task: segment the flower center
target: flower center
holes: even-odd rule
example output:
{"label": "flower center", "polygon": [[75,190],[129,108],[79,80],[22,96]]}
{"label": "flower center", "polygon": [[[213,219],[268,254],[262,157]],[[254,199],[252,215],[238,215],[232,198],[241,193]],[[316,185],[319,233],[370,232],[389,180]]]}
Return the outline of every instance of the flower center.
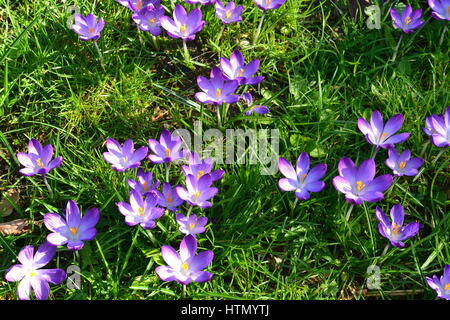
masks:
{"label": "flower center", "polygon": [[94,31],[95,30],[91,27],[89,27],[88,30],[89,33],[93,33]]}
{"label": "flower center", "polygon": [[217,88],[216,91],[216,96],[218,99],[221,95],[221,89]]}
{"label": "flower center", "polygon": [[406,162],[402,162],[404,161],[400,162],[399,167],[401,168],[399,169],[404,169],[406,165]]}
{"label": "flower center", "polygon": [[137,9],[140,10],[142,9],[143,5],[142,0],[137,0]]}
{"label": "flower center", "polygon": [[195,223],[190,223],[189,226],[189,230],[191,230],[195,227]]}
{"label": "flower center", "polygon": [[153,18],[148,21],[152,24],[155,23],[155,19]]}
{"label": "flower center", "polygon": [[172,199],[170,190],[168,190],[167,195],[167,201],[168,203],[172,203],[173,201],[173,199]]}
{"label": "flower center", "polygon": [[405,19],[405,25],[409,25],[410,24],[412,20],[410,16],[407,16]]}
{"label": "flower center", "polygon": [[[446,286],[444,288],[445,292],[446,291],[450,290],[450,283],[446,284]],[[449,10],[450,12],[450,8],[449,6]]]}
{"label": "flower center", "polygon": [[171,151],[169,148],[166,148],[165,153],[166,157],[170,157]]}
{"label": "flower center", "polygon": [[128,157],[124,157],[123,160],[124,163],[127,163],[128,161]]}
{"label": "flower center", "polygon": [[204,175],[204,171],[202,170],[200,170],[197,175],[197,179],[198,179]]}
{"label": "flower center", "polygon": [[380,141],[382,141],[386,138],[387,134],[385,131],[381,136]]}
{"label": "flower center", "polygon": [[70,231],[73,236],[75,236],[78,230],[78,227],[74,227],[76,228],[69,228]]}
{"label": "flower center", "polygon": [[242,67],[239,71],[237,76],[240,77],[242,77],[244,70]]}
{"label": "flower center", "polygon": [[266,0],[265,3],[267,7],[270,3],[270,0]]}
{"label": "flower center", "polygon": [[36,276],[37,274],[38,273],[34,270],[32,270],[31,272],[30,270],[29,276],[32,277]]}
{"label": "flower center", "polygon": [[447,11],[447,12],[450,16],[450,6],[448,6]]}
{"label": "flower center", "polygon": [[43,163],[42,163],[40,158],[39,157],[36,161],[37,165],[41,168],[43,168],[44,164],[43,166]]}
{"label": "flower center", "polygon": [[138,212],[141,217],[144,216],[144,211],[142,207],[139,207],[138,210]]}
{"label": "flower center", "polygon": [[303,174],[300,178],[300,182],[303,183],[307,176],[307,174]]}
{"label": "flower center", "polygon": [[186,31],[186,24],[184,24],[180,26],[180,29],[182,33],[185,33]]}
{"label": "flower center", "polygon": [[145,181],[143,185],[143,188],[144,192],[148,191],[148,183]]}
{"label": "flower center", "polygon": [[181,266],[184,271],[188,271],[189,269],[189,267],[188,262],[187,264],[186,262],[181,265]]}
{"label": "flower center", "polygon": [[362,181],[357,181],[357,190],[360,191],[366,186]]}
{"label": "flower center", "polygon": [[232,14],[230,9],[226,11],[226,18],[229,19],[230,18]]}
{"label": "flower center", "polygon": [[393,223],[393,228],[394,228],[392,232],[392,233],[395,237],[398,233],[401,226],[395,223]]}
{"label": "flower center", "polygon": [[200,194],[200,191],[197,191],[195,194],[195,198],[199,198]]}

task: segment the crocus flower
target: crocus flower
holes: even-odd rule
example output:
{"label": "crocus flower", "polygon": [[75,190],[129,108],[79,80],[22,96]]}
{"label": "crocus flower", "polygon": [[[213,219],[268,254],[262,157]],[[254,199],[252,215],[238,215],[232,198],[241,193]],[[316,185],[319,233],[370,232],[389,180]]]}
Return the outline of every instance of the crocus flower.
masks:
{"label": "crocus flower", "polygon": [[286,0],[253,0],[260,9],[265,11],[266,10],[275,9],[279,8],[282,4],[284,4]]}
{"label": "crocus flower", "polygon": [[151,4],[156,7],[160,4],[161,0],[117,0],[120,4],[126,7],[134,12],[141,10]]}
{"label": "crocus flower", "polygon": [[65,280],[67,276],[64,270],[60,269],[41,269],[50,262],[56,252],[56,247],[45,241],[37,250],[34,254],[34,247],[30,245],[25,247],[19,252],[18,257],[20,264],[16,264],[12,266],[6,271],[5,278],[8,282],[13,282],[20,281],[17,290],[18,297],[22,300],[29,300],[32,287],[36,298],[40,300],[47,300],[50,290],[48,282],[55,285],[59,284]]}
{"label": "crocus flower", "polygon": [[245,111],[246,116],[250,116],[254,112],[258,114],[265,114],[270,112],[269,108],[267,106],[261,105],[253,105],[253,99],[252,95],[248,92],[244,92],[241,97],[242,97],[250,107],[246,112]]}
{"label": "crocus flower", "polygon": [[183,158],[187,155],[187,151],[184,149],[180,150],[182,145],[182,141],[180,136],[173,136],[168,130],[164,130],[161,134],[159,142],[154,139],[149,139],[148,143],[151,149],[155,153],[148,156],[149,160],[156,164],[163,163],[169,163]]}
{"label": "crocus flower", "polygon": [[375,162],[372,158],[363,161],[359,167],[356,167],[354,163],[350,158],[344,157],[339,162],[338,168],[339,176],[334,177],[333,184],[338,191],[345,194],[346,199],[350,204],[360,205],[363,201],[374,202],[381,200],[384,196],[383,192],[387,190],[391,185],[393,180],[391,175],[387,174],[374,178],[376,169]]}
{"label": "crocus flower", "polygon": [[183,165],[182,167],[182,171],[186,177],[188,175],[193,175],[196,179],[200,179],[204,174],[210,174],[213,182],[222,178],[224,174],[224,170],[220,169],[212,172],[213,162],[212,158],[208,158],[201,160],[199,155],[193,151],[189,158],[189,166]]}
{"label": "crocus flower", "polygon": [[204,91],[202,92],[197,92],[195,95],[196,100],[202,103],[209,103],[219,105],[226,103],[230,104],[239,101],[239,95],[233,94],[237,88],[239,83],[235,80],[231,81],[226,81],[223,76],[222,73],[218,67],[214,67],[211,72],[210,76],[211,76],[210,80],[206,79],[207,78],[201,76],[197,77],[197,83],[199,87]]}
{"label": "crocus flower", "polygon": [[185,0],[185,2],[189,4],[193,4],[208,5],[212,4],[217,0]]}
{"label": "crocus flower", "polygon": [[280,189],[284,191],[294,191],[297,198],[301,200],[308,200],[310,196],[309,192],[321,192],[325,186],[324,182],[319,180],[325,175],[327,168],[327,164],[319,164],[310,170],[310,160],[309,155],[305,152],[300,154],[297,160],[295,171],[293,167],[285,158],[279,158],[278,165],[280,171],[286,178],[280,179],[278,184]]}
{"label": "crocus flower", "polygon": [[106,161],[112,165],[112,169],[121,172],[126,171],[126,170],[139,167],[141,163],[140,161],[146,157],[148,151],[148,147],[141,147],[135,151],[134,146],[134,142],[130,139],[125,141],[122,148],[120,143],[113,139],[107,138],[106,144],[108,151],[103,153],[103,157]]}
{"label": "crocus flower", "polygon": [[410,33],[423,25],[424,21],[420,20],[422,12],[422,9],[420,9],[413,11],[411,6],[409,5],[404,8],[401,15],[396,9],[392,8],[390,12],[393,22],[394,27],[400,29],[406,33]]}
{"label": "crocus flower", "polygon": [[224,77],[228,80],[237,80],[240,85],[248,84],[253,85],[258,84],[264,80],[264,76],[259,76],[251,77],[259,70],[260,61],[257,59],[253,60],[246,65],[245,66],[244,58],[241,52],[237,48],[230,57],[230,60],[224,57],[220,58],[220,66]]}
{"label": "crocus flower", "polygon": [[205,268],[211,263],[214,257],[214,253],[211,251],[204,251],[196,255],[197,247],[197,241],[195,237],[191,235],[187,235],[182,241],[180,245],[179,253],[171,247],[167,245],[162,246],[161,253],[164,260],[169,266],[158,266],[155,271],[159,278],[164,281],[176,281],[182,284],[186,285],[193,281],[196,282],[206,282],[212,278],[212,273],[201,270]]}
{"label": "crocus flower", "polygon": [[128,181],[128,185],[133,189],[144,195],[148,195],[146,194],[150,192],[155,192],[160,183],[157,179],[154,183],[153,181],[153,176],[151,172],[144,172],[144,170],[140,168],[139,168],[137,172],[137,175],[138,181],[133,180],[129,179]]}
{"label": "crocus flower", "polygon": [[130,204],[124,202],[120,202],[116,204],[120,213],[124,215],[126,224],[130,226],[134,226],[139,224],[145,229],[153,229],[156,225],[155,220],[161,217],[164,213],[164,208],[156,208],[157,202],[157,198],[155,194],[151,193],[149,194],[143,199],[141,194],[135,190],[130,190]]}
{"label": "crocus flower", "polygon": [[90,13],[85,17],[80,14],[76,14],[74,18],[76,23],[72,26],[72,30],[80,35],[80,40],[86,41],[91,40],[96,41],[100,36],[100,34],[103,29],[105,24],[104,19],[100,18],[97,23],[97,18],[94,14]]}
{"label": "crocus flower", "polygon": [[391,223],[383,211],[378,207],[376,207],[376,216],[379,221],[378,228],[381,235],[386,238],[390,240],[391,244],[396,247],[403,247],[406,245],[402,242],[405,240],[412,237],[417,234],[422,224],[415,222],[410,223],[403,227],[405,213],[403,207],[399,204],[395,204],[391,209],[390,213],[392,224]]}
{"label": "crocus flower", "polygon": [[189,234],[193,235],[205,232],[205,227],[203,227],[207,224],[208,220],[206,217],[199,217],[198,218],[196,214],[193,214],[187,217],[182,214],[176,214],[176,220],[180,226],[179,231],[184,234],[189,235]]}
{"label": "crocus flower", "polygon": [[99,222],[99,210],[96,208],[91,208],[81,217],[80,211],[75,201],[71,200],[67,202],[66,211],[66,215],[64,220],[59,214],[53,213],[47,213],[44,217],[44,225],[52,232],[47,237],[47,241],[54,246],[59,246],[67,244],[67,248],[70,250],[78,250],[82,249],[84,245],[84,241],[90,241],[94,239],[96,235],[95,225]]}
{"label": "crocus flower", "polygon": [[428,3],[432,10],[432,15],[435,19],[442,20],[450,20],[450,0],[428,0]]}
{"label": "crocus flower", "polygon": [[418,174],[418,168],[423,165],[424,161],[422,158],[416,157],[410,160],[411,154],[410,149],[405,149],[400,155],[394,147],[388,150],[389,157],[386,161],[386,165],[391,169],[392,169],[395,176],[404,176],[402,175],[410,176],[414,176]]}
{"label": "crocus flower", "polygon": [[51,170],[61,165],[63,159],[61,156],[56,158],[52,160],[53,154],[53,148],[51,144],[47,144],[44,148],[39,141],[35,139],[30,139],[28,146],[28,153],[17,153],[17,158],[21,164],[26,167],[18,171],[23,175],[28,176],[32,176],[38,174],[45,175]]}
{"label": "crocus flower", "polygon": [[210,187],[212,183],[212,179],[210,174],[205,174],[197,180],[195,176],[189,174],[186,178],[186,185],[187,189],[180,186],[176,187],[176,191],[179,197],[188,202],[192,206],[196,205],[204,209],[212,206],[212,202],[206,201],[212,198],[218,193],[218,189],[214,187]]}
{"label": "crocus flower", "polygon": [[156,192],[158,205],[159,205],[168,209],[168,210],[173,212],[178,211],[177,207],[181,205],[184,201],[184,200],[179,197],[175,189],[171,187],[170,183],[166,182],[165,182],[162,187],[162,193],[157,190]]}
{"label": "crocus flower", "polygon": [[379,147],[386,149],[393,147],[394,144],[402,142],[408,139],[411,133],[403,133],[394,135],[401,127],[404,120],[404,115],[400,114],[395,115],[388,120],[384,125],[383,120],[381,113],[376,109],[371,115],[370,124],[363,118],[359,118],[357,122],[359,130],[364,134],[367,141],[374,146]]}
{"label": "crocus flower", "polygon": [[161,17],[160,21],[161,25],[167,32],[171,37],[176,38],[181,38],[186,41],[190,41],[195,39],[196,35],[195,34],[200,31],[203,27],[206,22],[202,20],[202,13],[200,9],[196,8],[192,10],[188,15],[185,9],[182,5],[176,4],[174,12],[174,20],[166,16]]}
{"label": "crocus flower", "polygon": [[450,105],[443,115],[433,115],[430,117],[428,117],[426,122],[427,128],[424,129],[425,133],[431,135],[431,139],[434,145],[438,147],[446,147],[450,146]]}
{"label": "crocus flower", "polygon": [[440,278],[434,274],[432,278],[426,277],[427,284],[434,290],[437,292],[439,298],[450,300],[450,265],[448,264],[447,264],[444,269],[444,273]]}
{"label": "crocus flower", "polygon": [[151,4],[148,5],[141,10],[134,12],[132,16],[133,20],[137,23],[140,29],[144,31],[149,31],[154,36],[158,36],[161,32],[161,26],[160,19],[164,14],[165,11],[163,6],[159,6],[155,7]]}
{"label": "crocus flower", "polygon": [[228,2],[226,6],[224,6],[222,2],[220,0],[216,0],[215,6],[216,12],[216,16],[221,20],[223,24],[228,24],[230,23],[242,21],[242,19],[241,15],[243,11],[244,7],[242,6],[236,6],[234,2],[232,1]]}

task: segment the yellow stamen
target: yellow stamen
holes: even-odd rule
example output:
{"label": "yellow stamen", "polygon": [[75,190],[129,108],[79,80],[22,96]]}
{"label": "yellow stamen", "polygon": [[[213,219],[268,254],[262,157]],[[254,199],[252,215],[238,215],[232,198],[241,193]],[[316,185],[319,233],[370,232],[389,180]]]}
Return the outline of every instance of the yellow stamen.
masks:
{"label": "yellow stamen", "polygon": [[42,163],[40,158],[39,157],[36,161],[37,165],[41,168],[43,168],[44,164],[43,166],[43,163]]}
{"label": "yellow stamen", "polygon": [[127,163],[128,159],[128,157],[124,157],[123,160],[124,163]]}
{"label": "yellow stamen", "polygon": [[401,168],[399,169],[404,169],[406,165],[406,162],[400,162],[399,167]]}
{"label": "yellow stamen", "polygon": [[216,97],[220,97],[221,93],[221,89],[217,88],[216,91]]}
{"label": "yellow stamen", "polygon": [[231,10],[227,10],[226,13],[226,17],[228,20],[231,16],[232,15]]}
{"label": "yellow stamen", "polygon": [[33,277],[37,275],[37,273],[33,270],[34,271],[30,271],[29,276],[32,277]]}
{"label": "yellow stamen", "polygon": [[153,18],[148,21],[152,24],[155,23],[155,19]]}
{"label": "yellow stamen", "polygon": [[143,208],[139,207],[138,210],[140,216],[144,216],[144,213]]}
{"label": "yellow stamen", "polygon": [[397,235],[401,226],[395,223],[393,225],[394,228],[392,232],[394,234],[392,235]]}
{"label": "yellow stamen", "polygon": [[91,27],[89,27],[88,30],[89,33],[93,33],[94,31],[95,30]]}
{"label": "yellow stamen", "polygon": [[167,202],[170,203],[174,200],[172,198],[171,195],[170,190],[168,190],[167,195]]}
{"label": "yellow stamen", "polygon": [[180,29],[182,33],[185,33],[186,31],[186,24],[182,24],[184,25],[181,25]]}
{"label": "yellow stamen", "polygon": [[195,226],[197,224],[193,223],[190,223],[189,226],[189,230],[192,230]]}
{"label": "yellow stamen", "polygon": [[242,77],[244,70],[242,67],[239,71],[237,76],[240,77]]}
{"label": "yellow stamen", "polygon": [[197,179],[198,179],[204,175],[204,171],[202,170],[200,171],[199,171],[197,175]]}
{"label": "yellow stamen", "polygon": [[165,153],[166,157],[170,157],[171,151],[169,148],[166,148]]}
{"label": "yellow stamen", "polygon": [[382,141],[386,138],[387,134],[385,131],[382,135],[380,140]]}
{"label": "yellow stamen", "polygon": [[198,198],[199,198],[200,194],[200,193],[198,190],[195,194],[195,197]]}
{"label": "yellow stamen", "polygon": [[365,184],[361,181],[357,181],[357,187],[358,191],[361,191],[365,186]]}
{"label": "yellow stamen", "polygon": [[188,262],[187,264],[186,262],[181,265],[181,266],[184,271],[187,271],[189,268]]}
{"label": "yellow stamen", "polygon": [[72,235],[75,236],[78,230],[78,227],[74,227],[76,228],[69,228]]}
{"label": "yellow stamen", "polygon": [[143,5],[142,0],[137,0],[137,9],[140,10],[142,9]]}
{"label": "yellow stamen", "polygon": [[406,25],[410,24],[412,20],[410,16],[407,16],[405,19],[405,25]]}
{"label": "yellow stamen", "polygon": [[[446,291],[450,290],[450,283],[448,283],[444,288],[445,292]],[[450,11],[450,6],[449,9]]]}

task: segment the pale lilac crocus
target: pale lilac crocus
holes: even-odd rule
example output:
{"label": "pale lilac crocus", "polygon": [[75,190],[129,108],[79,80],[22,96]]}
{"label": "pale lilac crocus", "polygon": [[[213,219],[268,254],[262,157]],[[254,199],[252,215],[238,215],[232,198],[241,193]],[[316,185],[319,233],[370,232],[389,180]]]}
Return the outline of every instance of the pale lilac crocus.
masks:
{"label": "pale lilac crocus", "polygon": [[209,5],[215,3],[216,0],[185,0],[186,3],[190,4],[194,4],[194,5],[198,4],[203,5]]}
{"label": "pale lilac crocus", "polygon": [[189,216],[185,216],[182,214],[176,214],[176,220],[179,225],[180,225],[179,230],[182,233],[188,235],[193,235],[205,232],[205,226],[209,220],[205,217],[197,217],[196,213]]}
{"label": "pale lilac crocus", "polygon": [[224,170],[219,169],[219,170],[212,171],[213,165],[213,159],[209,158],[202,160],[198,154],[194,152],[192,152],[189,158],[189,163],[187,166],[185,165],[182,166],[182,171],[185,176],[192,175],[198,179],[199,179],[206,174],[210,174],[213,182],[218,180],[222,178],[224,174]]}
{"label": "pale lilac crocus", "polygon": [[440,278],[436,275],[433,275],[432,279],[431,277],[426,277],[427,284],[434,290],[437,292],[437,297],[443,299],[450,300],[450,264],[447,264],[444,269],[444,273]]}
{"label": "pale lilac crocus", "polygon": [[22,300],[30,300],[31,289],[33,289],[35,296],[38,300],[46,300],[50,292],[49,283],[57,285],[63,282],[67,276],[65,271],[61,269],[41,269],[49,263],[56,253],[56,247],[45,241],[34,253],[34,247],[30,245],[26,246],[19,252],[18,257],[20,264],[15,264],[8,269],[5,274],[5,279],[9,282],[15,282],[20,281],[17,290],[17,296]]}
{"label": "pale lilac crocus", "polygon": [[394,146],[394,144],[400,143],[408,139],[411,133],[405,133],[395,134],[401,127],[405,117],[401,114],[397,114],[392,117],[384,124],[383,119],[381,113],[376,109],[372,114],[370,120],[370,124],[363,118],[359,118],[357,122],[359,130],[364,134],[367,141],[378,148],[380,147],[386,149],[390,148]]}
{"label": "pale lilac crocus", "polygon": [[202,13],[200,9],[196,8],[194,9],[188,14],[183,6],[177,4],[174,11],[173,15],[173,19],[169,17],[165,16],[161,17],[160,21],[161,25],[167,32],[171,37],[176,38],[181,38],[185,41],[190,41],[195,39],[197,33],[204,27],[205,21],[201,20],[202,18]]}
{"label": "pale lilac crocus", "polygon": [[160,136],[159,142],[154,139],[149,139],[148,144],[150,148],[154,154],[149,154],[148,158],[151,162],[159,164],[160,163],[168,163],[184,158],[187,154],[188,151],[184,149],[181,149],[183,143],[180,136],[173,136],[168,130],[164,130]]}
{"label": "pale lilac crocus", "polygon": [[212,179],[210,174],[205,174],[197,180],[195,176],[189,174],[186,178],[186,189],[181,186],[176,187],[176,191],[179,197],[188,202],[192,206],[196,205],[204,209],[212,207],[212,203],[208,201],[216,195],[218,191],[218,189],[214,187],[211,187]]}
{"label": "pale lilac crocus", "polygon": [[403,227],[405,214],[403,207],[399,204],[395,204],[391,209],[390,213],[392,224],[389,220],[384,212],[377,206],[376,209],[376,216],[379,221],[378,228],[381,235],[386,238],[390,240],[391,244],[396,247],[404,247],[405,245],[403,241],[416,235],[419,231],[421,224],[414,222],[410,223]]}
{"label": "pale lilac crocus", "polygon": [[242,99],[251,107],[245,112],[246,116],[250,116],[254,113],[256,113],[262,115],[270,112],[270,110],[267,106],[261,105],[253,105],[253,99],[252,95],[248,92],[246,92],[241,95]]}
{"label": "pale lilac crocus", "polygon": [[270,10],[279,8],[282,5],[287,1],[285,0],[253,0],[260,9],[265,11],[266,10]]}
{"label": "pale lilac crocus", "polygon": [[144,172],[144,170],[140,168],[139,168],[137,172],[137,181],[130,179],[127,181],[129,186],[133,189],[144,195],[148,195],[146,194],[150,192],[155,192],[160,183],[157,179],[153,183],[153,176],[151,172]]}
{"label": "pale lilac crocus", "polygon": [[112,165],[112,169],[121,172],[126,171],[126,170],[139,167],[142,163],[140,161],[144,159],[147,155],[148,151],[148,147],[142,147],[136,150],[135,150],[133,141],[129,139],[124,142],[123,146],[118,142],[114,139],[108,138],[106,142],[106,146],[109,152],[103,152],[103,159]]}
{"label": "pale lilac crocus", "polygon": [[155,271],[159,278],[164,281],[176,281],[179,283],[186,285],[192,282],[204,282],[209,281],[212,277],[212,273],[202,270],[210,265],[214,257],[213,251],[203,251],[196,255],[197,247],[197,241],[195,237],[191,235],[187,235],[182,241],[180,245],[179,253],[170,246],[166,245],[162,246],[161,253],[164,260],[168,265],[166,266],[158,266]]}
{"label": "pale lilac crocus", "polygon": [[97,18],[94,14],[90,13],[85,17],[79,13],[74,16],[75,22],[72,26],[72,30],[80,36],[80,40],[85,41],[91,40],[96,41],[100,36],[105,24],[104,19],[100,18],[97,23]]}
{"label": "pale lilac crocus", "polygon": [[164,14],[165,11],[163,6],[159,6],[155,7],[153,4],[149,4],[141,10],[133,13],[132,18],[142,31],[148,31],[154,36],[158,36],[161,32],[161,26],[160,19]]}
{"label": "pale lilac crocus", "polygon": [[427,118],[426,125],[428,126],[424,130],[427,134],[431,136],[431,139],[434,145],[438,147],[450,147],[450,105],[446,110],[443,115],[433,115]]}
{"label": "pale lilac crocus", "polygon": [[151,4],[156,7],[160,4],[161,0],[117,0],[117,2],[131,10],[131,11],[136,12],[141,10]]}
{"label": "pale lilac crocus", "polygon": [[296,197],[300,200],[308,200],[310,197],[310,192],[319,192],[323,190],[325,186],[324,182],[319,180],[325,175],[327,168],[327,164],[318,164],[310,170],[310,160],[309,156],[306,152],[302,152],[297,159],[296,168],[295,170],[286,158],[279,158],[278,163],[279,170],[286,178],[280,179],[278,184],[280,189],[284,191],[295,191]]}
{"label": "pale lilac crocus", "polygon": [[381,176],[375,177],[376,170],[375,161],[371,158],[363,161],[359,167],[356,167],[354,163],[350,158],[344,157],[339,162],[338,168],[339,176],[333,177],[333,184],[338,191],[345,194],[345,198],[350,204],[359,205],[364,201],[372,202],[376,202],[384,198],[383,192],[387,190],[392,185],[393,179],[391,175],[387,174]]}
{"label": "pale lilac crocus", "polygon": [[391,169],[392,169],[395,176],[404,176],[402,175],[410,176],[414,176],[418,174],[418,169],[423,165],[424,161],[422,158],[416,157],[411,159],[411,153],[409,149],[405,149],[401,154],[394,148],[392,148],[387,151],[389,156],[385,163]]}
{"label": "pale lilac crocus", "polygon": [[432,15],[435,19],[442,20],[450,20],[450,0],[428,0],[428,3],[432,10]]}
{"label": "pale lilac crocus", "polygon": [[54,153],[52,145],[48,144],[43,147],[39,141],[35,139],[30,139],[28,146],[28,153],[17,153],[17,159],[25,168],[20,169],[19,172],[23,175],[28,176],[32,176],[38,174],[45,176],[49,171],[61,165],[63,159],[61,156],[56,158],[52,160],[53,154]]}
{"label": "pale lilac crocus", "polygon": [[179,197],[175,189],[176,187],[172,188],[170,184],[171,183],[165,182],[162,187],[162,192],[156,190],[157,200],[159,206],[167,208],[170,211],[174,212],[178,211],[178,206],[180,206],[183,202],[184,204],[184,200]]}
{"label": "pale lilac crocus", "polygon": [[242,15],[241,17],[244,7],[242,6],[236,6],[234,2],[232,1],[228,2],[226,6],[224,6],[222,2],[220,0],[216,0],[215,6],[216,12],[216,16],[221,20],[223,24],[227,24],[242,21]]}
{"label": "pale lilac crocus", "polygon": [[98,208],[92,208],[86,211],[82,218],[81,216],[79,208],[75,201],[71,200],[67,202],[65,220],[59,214],[53,213],[47,213],[44,217],[44,225],[52,232],[47,237],[47,241],[54,246],[61,246],[67,244],[67,248],[70,250],[78,250],[82,249],[84,245],[84,241],[92,241],[95,237],[97,232],[95,227],[99,220],[100,217]]}
{"label": "pale lilac crocus", "polygon": [[209,80],[201,76],[197,77],[197,85],[201,88],[203,92],[197,92],[195,95],[196,100],[202,103],[209,103],[219,105],[226,103],[229,104],[237,102],[239,99],[239,95],[235,94],[235,90],[236,90],[239,84],[237,80],[228,81],[223,77],[222,73],[218,67],[214,67],[211,72]]}
{"label": "pale lilac crocus", "polygon": [[164,209],[156,207],[157,203],[157,198],[155,194],[152,193],[148,194],[143,200],[143,196],[135,190],[130,190],[130,203],[120,202],[116,204],[120,213],[125,216],[125,223],[130,226],[134,226],[139,224],[145,229],[150,229],[155,228],[156,224],[155,220],[161,217],[164,213]]}
{"label": "pale lilac crocus", "polygon": [[258,71],[260,64],[260,60],[258,59],[253,60],[246,65],[242,54],[237,48],[232,54],[229,59],[222,57],[220,59],[220,67],[223,73],[223,76],[228,80],[237,80],[240,86],[246,84],[255,85],[260,83],[264,80],[264,76],[252,76]]}
{"label": "pale lilac crocus", "polygon": [[391,9],[390,13],[393,20],[393,24],[395,28],[400,29],[406,33],[410,33],[424,24],[424,21],[420,20],[422,12],[422,9],[415,10],[413,11],[411,6],[409,5],[404,8],[401,14],[394,8]]}

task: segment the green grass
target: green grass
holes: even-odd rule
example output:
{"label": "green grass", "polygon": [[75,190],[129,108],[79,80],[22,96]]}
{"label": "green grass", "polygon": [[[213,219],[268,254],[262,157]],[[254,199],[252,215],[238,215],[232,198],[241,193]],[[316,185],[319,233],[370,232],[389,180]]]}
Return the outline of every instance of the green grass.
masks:
{"label": "green grass", "polygon": [[[74,199],[84,211],[92,207],[99,207],[101,215],[96,240],[87,243],[78,258],[65,248],[60,248],[51,265],[66,269],[71,263],[81,266],[82,290],[67,290],[66,285],[52,286],[51,299],[180,299],[182,285],[160,281],[153,270],[163,262],[160,252],[161,245],[178,246],[181,239],[173,214],[167,212],[152,231],[126,226],[114,203],[128,200],[126,177],[133,179],[135,172],[117,173],[102,158],[108,136],[121,141],[131,138],[140,146],[157,137],[164,128],[193,130],[194,121],[201,120],[204,129],[217,127],[214,108],[197,104],[193,96],[198,90],[196,76],[209,76],[210,69],[239,47],[247,61],[261,59],[260,75],[266,76],[262,84],[251,89],[259,102],[272,108],[270,116],[246,118],[242,116],[243,105],[232,105],[224,128],[278,129],[280,133],[280,156],[294,162],[302,151],[312,154],[312,164],[327,163],[326,189],[294,207],[295,194],[279,191],[277,183],[281,175],[262,176],[257,165],[221,164],[227,174],[216,185],[219,189],[213,207],[204,211],[194,208],[193,213],[205,214],[210,221],[206,233],[198,236],[200,250],[213,250],[216,256],[208,270],[215,274],[209,283],[187,285],[188,297],[195,299],[399,299],[434,299],[437,294],[426,285],[425,277],[442,273],[444,265],[450,263],[449,226],[449,156],[447,150],[435,164],[430,163],[440,151],[422,131],[427,115],[441,113],[449,104],[449,32],[442,45],[438,44],[445,22],[432,19],[426,1],[410,1],[414,8],[422,7],[426,23],[423,28],[403,37],[396,60],[390,63],[401,32],[393,29],[387,5],[382,9],[382,30],[368,30],[363,19],[351,19],[344,7],[342,17],[328,1],[288,1],[279,9],[267,13],[257,44],[252,41],[262,13],[250,0],[239,1],[245,6],[242,22],[226,26],[222,37],[216,41],[223,24],[215,17],[212,5],[201,8],[207,24],[194,41],[188,43],[194,65],[187,64],[182,57],[182,42],[165,35],[158,37],[159,50],[155,49],[150,35],[136,30],[129,10],[114,1],[73,1],[85,16],[90,11],[107,21],[99,42],[106,68],[101,67],[93,43],[80,41],[75,33],[66,27],[69,15],[61,1],[0,1],[0,192],[18,189],[22,198],[13,216],[0,218],[0,222],[21,218],[40,221],[46,212],[62,212],[68,200]],[[345,218],[349,205],[332,185],[339,159],[347,155],[358,164],[370,156],[372,150],[355,124],[360,116],[368,118],[374,109],[380,110],[385,119],[397,113],[406,115],[402,131],[411,132],[410,138],[400,146],[426,159],[424,173],[417,179],[402,176],[383,201],[354,208],[346,225]],[[48,175],[56,198],[51,199],[40,177],[22,177],[15,153],[24,152],[31,137],[53,145],[56,155],[64,157],[63,164]],[[408,240],[405,249],[390,248],[381,256],[388,241],[378,234],[375,205],[388,212],[395,203],[401,203],[407,212],[406,221],[418,221],[424,225],[418,236]],[[15,299],[17,284],[4,281],[4,272],[17,261],[16,255],[24,245],[41,245],[48,232],[44,225],[38,225],[28,234],[0,237],[0,299]],[[366,290],[367,269],[371,264],[381,267],[381,290]],[[387,153],[383,150],[376,155],[377,174],[391,173],[384,163]],[[163,181],[165,168],[145,162],[143,166]],[[171,183],[184,183],[180,171],[172,167]],[[170,2],[162,0],[171,13]]]}

